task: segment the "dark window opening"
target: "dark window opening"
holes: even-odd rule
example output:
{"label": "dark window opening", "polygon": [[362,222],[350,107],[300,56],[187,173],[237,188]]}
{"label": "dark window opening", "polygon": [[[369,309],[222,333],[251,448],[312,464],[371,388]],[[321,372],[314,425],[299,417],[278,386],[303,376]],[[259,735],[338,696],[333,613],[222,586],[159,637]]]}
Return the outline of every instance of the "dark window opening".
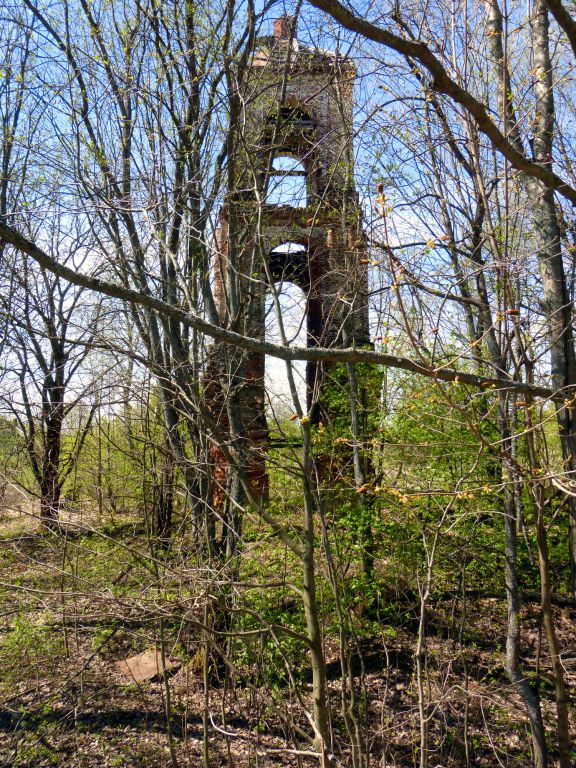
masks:
{"label": "dark window opening", "polygon": [[[281,106],[279,111],[280,125],[283,127],[289,126],[291,128],[303,131],[309,131],[314,129],[314,124],[311,118],[305,111],[298,107]],[[272,128],[276,122],[278,115],[276,114],[268,117],[267,122]]]}
{"label": "dark window opening", "polygon": [[307,250],[305,246],[296,242],[286,242],[270,250],[269,258],[270,268],[274,279],[278,281],[283,281],[287,280],[296,284],[302,287],[306,271],[306,262]]}

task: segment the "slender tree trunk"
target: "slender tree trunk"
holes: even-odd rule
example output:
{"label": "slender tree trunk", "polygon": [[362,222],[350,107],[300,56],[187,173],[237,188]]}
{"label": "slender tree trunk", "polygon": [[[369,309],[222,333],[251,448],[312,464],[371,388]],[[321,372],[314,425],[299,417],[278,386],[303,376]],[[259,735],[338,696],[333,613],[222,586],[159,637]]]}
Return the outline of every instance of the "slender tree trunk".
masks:
{"label": "slender tree trunk", "polygon": [[[563,262],[558,214],[553,192],[540,181],[524,174],[524,184],[528,194],[534,229],[533,233],[543,290],[542,306],[546,319],[550,350],[553,389],[566,391],[568,400],[574,394],[568,388],[576,386],[576,357],[572,324],[572,307]],[[532,123],[534,161],[551,168],[554,124],[554,88],[549,40],[549,14],[545,0],[535,0],[531,20],[533,47],[533,85],[536,102],[535,117]],[[507,135],[518,151],[525,153],[518,127],[519,123],[515,113],[511,81],[502,41],[503,22],[498,0],[488,0],[490,44],[498,75],[500,102]],[[576,414],[573,409],[557,403],[557,418],[564,462],[565,472],[572,478],[576,478]],[[576,497],[570,497],[568,504],[568,528],[572,593],[576,596]]]}
{"label": "slender tree trunk", "polygon": [[311,437],[309,424],[303,424],[303,482],[305,517],[304,524],[304,550],[302,559],[303,571],[303,596],[308,642],[310,650],[312,678],[313,717],[315,733],[315,746],[321,755],[321,768],[328,768],[330,754],[332,750],[331,741],[329,710],[327,690],[326,665],[316,592],[315,561],[315,514],[316,506],[309,479],[313,476],[313,463],[311,455]]}
{"label": "slender tree trunk", "polygon": [[40,516],[42,523],[50,527],[54,526],[58,521],[61,503],[61,496],[60,459],[63,418],[63,405],[59,392],[51,392],[52,396],[56,402],[46,401],[43,406],[45,412],[46,430],[40,484]]}
{"label": "slender tree trunk", "polygon": [[536,489],[536,517],[539,565],[541,585],[541,603],[542,619],[546,636],[553,674],[556,704],[556,718],[560,768],[572,768],[568,705],[568,696],[555,627],[552,610],[547,535],[544,520],[544,492],[542,487],[539,483]]}
{"label": "slender tree trunk", "polygon": [[[531,180],[529,184],[534,212],[535,234],[538,249],[539,265],[544,297],[542,303],[548,326],[551,361],[551,376],[554,390],[566,390],[566,399],[576,396],[576,364],[572,323],[572,304],[569,297],[561,249],[561,238],[555,201],[552,193],[537,182]],[[565,470],[570,479],[576,480],[576,411],[570,404],[556,402],[556,412]],[[568,500],[568,527],[572,594],[576,597],[576,497],[570,496]]]}
{"label": "slender tree trunk", "polygon": [[[506,644],[506,671],[509,679],[523,702],[530,724],[535,768],[545,768],[548,763],[545,731],[538,692],[526,679],[522,670],[521,659],[520,606],[517,566],[517,537],[515,492],[516,470],[513,458],[513,438],[511,433],[508,394],[502,391],[499,401],[498,423],[501,451],[499,462],[503,487],[502,500],[505,528],[505,580],[508,618]],[[484,274],[480,268],[476,278],[478,295],[482,303],[480,313],[480,326],[484,331],[491,360],[498,371],[507,372],[510,365],[499,344],[492,319]],[[478,160],[476,156],[476,184],[479,194],[477,206],[488,219],[489,239],[496,261],[501,259],[489,213],[486,194]],[[491,15],[493,52],[499,63],[505,65],[504,55],[499,34],[502,30],[499,8],[496,2],[492,0],[489,5]],[[482,242],[477,238],[472,260],[483,267],[480,250]],[[508,82],[507,71],[504,65],[500,74],[501,99],[504,99],[505,86]],[[506,113],[507,103],[502,106]]]}
{"label": "slender tree trunk", "polygon": [[61,492],[57,468],[51,465],[45,468],[44,475],[40,487],[40,518],[42,523],[50,527],[58,523],[61,500]]}
{"label": "slender tree trunk", "polygon": [[[571,743],[569,726],[568,697],[552,611],[552,590],[549,569],[549,556],[545,518],[547,503],[545,489],[542,482],[535,480],[530,487],[535,512],[541,592],[541,604],[542,620],[545,632],[554,682],[556,705],[556,719],[560,768],[571,768]],[[526,439],[530,469],[534,478],[542,474],[537,452],[535,432],[531,420],[530,412],[528,412]]]}
{"label": "slender tree trunk", "polygon": [[[368,466],[366,446],[367,439],[366,430],[362,428],[360,411],[361,407],[358,389],[358,384],[355,364],[347,364],[351,422],[353,439],[353,459],[354,481],[357,488],[362,488],[366,482],[366,477],[372,474]],[[358,535],[359,541],[362,551],[362,561],[364,574],[369,584],[374,583],[374,544],[372,526],[373,504],[372,498],[365,492],[361,492],[358,500],[360,516]]]}
{"label": "slender tree trunk", "polygon": [[[572,390],[566,390],[576,385],[576,358],[572,322],[572,305],[569,294],[563,261],[558,213],[553,193],[537,180],[530,178],[527,183],[533,214],[538,261],[543,288],[543,307],[547,322],[549,337],[553,388],[559,390],[564,389],[568,399],[576,394]],[[536,0],[532,17],[534,68],[534,89],[537,100],[537,108],[534,131],[534,159],[544,165],[551,166],[554,124],[554,87],[549,47],[549,21],[548,10],[545,0]],[[557,417],[566,473],[574,479],[576,471],[576,421],[574,409],[557,403]],[[576,596],[576,497],[570,497],[568,504],[569,540],[572,593]]]}
{"label": "slender tree trunk", "polygon": [[170,448],[169,438],[165,435],[159,459],[159,474],[157,491],[153,511],[153,533],[164,546],[168,543],[171,532],[174,501],[174,485],[175,463]]}
{"label": "slender tree trunk", "polygon": [[503,506],[505,530],[505,578],[508,619],[506,643],[506,671],[511,684],[515,687],[523,702],[529,717],[535,768],[545,768],[548,764],[546,737],[538,693],[526,679],[521,667],[520,602],[517,563],[517,540],[516,507],[514,493],[514,466],[512,460],[507,398],[506,392],[500,395],[499,418],[503,456],[502,460]]}

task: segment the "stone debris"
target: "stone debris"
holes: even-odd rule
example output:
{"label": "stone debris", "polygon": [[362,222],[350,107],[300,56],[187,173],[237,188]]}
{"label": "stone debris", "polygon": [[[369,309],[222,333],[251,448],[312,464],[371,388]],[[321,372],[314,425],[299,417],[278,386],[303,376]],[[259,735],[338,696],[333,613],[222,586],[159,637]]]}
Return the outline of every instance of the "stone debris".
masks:
{"label": "stone debris", "polygon": [[166,657],[164,665],[162,659],[162,653],[158,650],[149,649],[139,654],[120,661],[115,662],[115,666],[121,673],[135,682],[141,682],[151,680],[161,675],[165,671],[172,671],[180,668],[181,664]]}

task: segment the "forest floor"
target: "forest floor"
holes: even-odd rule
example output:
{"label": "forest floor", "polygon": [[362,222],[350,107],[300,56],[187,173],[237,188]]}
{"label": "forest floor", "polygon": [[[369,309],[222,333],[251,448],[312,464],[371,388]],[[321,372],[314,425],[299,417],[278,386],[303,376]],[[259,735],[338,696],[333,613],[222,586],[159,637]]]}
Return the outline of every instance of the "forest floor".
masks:
{"label": "forest floor", "polygon": [[[0,599],[3,605],[0,632],[0,766],[7,768],[134,768],[203,765],[204,732],[207,736],[209,766],[264,767],[318,765],[317,759],[301,754],[313,749],[297,733],[310,730],[303,711],[310,701],[309,671],[297,647],[283,651],[298,689],[296,693],[265,648],[262,633],[254,644],[250,632],[236,640],[233,675],[211,673],[209,690],[203,685],[200,619],[196,571],[183,552],[160,586],[152,559],[146,559],[146,538],[139,530],[46,532],[33,529],[22,510],[0,523]],[[506,606],[501,598],[468,599],[464,617],[462,599],[456,595],[434,602],[427,626],[427,667],[424,685],[430,729],[430,766],[530,766],[530,745],[526,717],[504,673]],[[365,701],[360,725],[369,735],[366,746],[373,766],[406,768],[418,765],[419,724],[414,661],[417,606],[406,595],[390,593],[387,614],[358,637],[349,655],[358,696]],[[554,733],[553,685],[545,643],[540,630],[538,605],[529,604],[523,608],[523,658],[527,674],[538,679],[548,731]],[[334,765],[351,765],[345,728],[339,713],[342,690],[339,639],[326,628],[326,643],[336,745]],[[163,679],[135,682],[120,671],[115,662],[154,647],[163,639],[168,656],[181,665]],[[576,627],[568,609],[554,612],[570,692],[576,687]],[[169,694],[170,728],[165,716]]]}

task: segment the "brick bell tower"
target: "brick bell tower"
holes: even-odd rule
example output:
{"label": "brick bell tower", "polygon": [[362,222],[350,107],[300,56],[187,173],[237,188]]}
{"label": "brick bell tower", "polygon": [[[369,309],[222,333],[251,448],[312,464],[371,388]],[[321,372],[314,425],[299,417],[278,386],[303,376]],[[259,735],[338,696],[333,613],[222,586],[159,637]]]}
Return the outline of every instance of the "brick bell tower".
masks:
{"label": "brick bell tower", "polygon": [[[297,42],[295,19],[285,15],[274,22],[273,35],[259,38],[242,95],[244,138],[236,160],[235,189],[229,189],[221,214],[215,266],[215,291],[221,322],[254,338],[265,338],[265,297],[275,283],[288,281],[301,288],[306,298],[307,346],[368,346],[368,280],[360,210],[354,184],[353,161],[353,88],[356,71],[350,59]],[[268,433],[265,412],[264,355],[249,353],[238,367],[237,391],[249,456],[247,472],[256,495],[266,498],[268,486],[265,464]],[[308,362],[306,375],[308,412],[313,423],[329,417],[321,400],[325,366]],[[212,378],[205,391],[216,419],[227,429],[223,389],[218,393]],[[223,478],[225,463],[215,455],[215,478]],[[230,310],[230,299],[236,296],[236,317]]]}

